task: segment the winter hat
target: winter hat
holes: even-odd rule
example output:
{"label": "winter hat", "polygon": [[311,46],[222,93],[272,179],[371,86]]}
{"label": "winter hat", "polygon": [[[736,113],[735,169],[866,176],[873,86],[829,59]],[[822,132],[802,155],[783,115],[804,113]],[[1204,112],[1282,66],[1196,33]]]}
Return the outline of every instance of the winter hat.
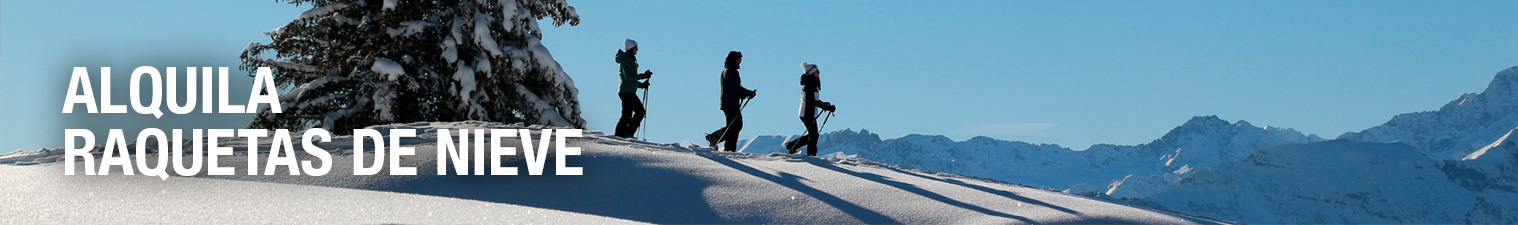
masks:
{"label": "winter hat", "polygon": [[806,62],[801,62],[801,67],[805,70],[805,74],[812,74],[817,72],[818,71],[818,67],[814,64],[810,64]]}
{"label": "winter hat", "polygon": [[631,39],[626,39],[625,38],[623,51],[629,51],[634,48],[637,47],[637,42]]}

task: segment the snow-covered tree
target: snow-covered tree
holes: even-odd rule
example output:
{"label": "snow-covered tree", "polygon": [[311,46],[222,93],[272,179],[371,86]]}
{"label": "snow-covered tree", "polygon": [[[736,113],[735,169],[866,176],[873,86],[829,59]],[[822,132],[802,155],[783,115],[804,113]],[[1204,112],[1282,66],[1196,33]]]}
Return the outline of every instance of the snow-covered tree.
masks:
{"label": "snow-covered tree", "polygon": [[542,44],[538,20],[550,19],[555,26],[579,24],[575,9],[563,0],[286,0],[280,2],[313,6],[288,24],[266,33],[273,40],[267,44],[253,42],[243,51],[241,68],[250,72],[259,67],[272,67],[278,86],[289,91],[280,95],[282,113],[271,113],[270,107],[263,107],[249,126],[255,128],[301,129],[319,127],[341,133],[371,125],[402,122],[476,120],[550,125],[583,128],[586,122],[580,117],[576,87]]}

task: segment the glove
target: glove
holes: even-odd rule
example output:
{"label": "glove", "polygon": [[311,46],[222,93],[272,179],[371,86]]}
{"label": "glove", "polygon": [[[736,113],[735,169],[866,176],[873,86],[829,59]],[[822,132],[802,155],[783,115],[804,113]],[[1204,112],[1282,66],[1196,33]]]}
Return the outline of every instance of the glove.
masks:
{"label": "glove", "polygon": [[749,99],[750,99],[754,98],[757,94],[757,90],[751,90],[751,92],[749,96],[746,97]]}
{"label": "glove", "polygon": [[649,70],[645,70],[644,74],[643,72],[643,77],[646,78],[650,78],[653,73]]}
{"label": "glove", "polygon": [[827,111],[834,112],[836,109],[837,108],[833,105],[829,103],[824,103],[820,108]]}
{"label": "glove", "polygon": [[646,81],[644,82],[639,83],[639,88],[643,88],[645,89],[649,87],[650,83]]}

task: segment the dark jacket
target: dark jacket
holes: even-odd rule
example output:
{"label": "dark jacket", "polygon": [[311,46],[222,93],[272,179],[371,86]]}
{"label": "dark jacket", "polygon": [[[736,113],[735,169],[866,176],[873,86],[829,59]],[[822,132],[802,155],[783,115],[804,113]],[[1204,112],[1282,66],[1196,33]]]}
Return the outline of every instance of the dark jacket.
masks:
{"label": "dark jacket", "polygon": [[754,91],[744,88],[741,84],[741,78],[738,70],[739,66],[737,62],[729,60],[725,64],[725,69],[721,74],[721,95],[720,97],[722,110],[740,110],[740,100],[754,95]]}
{"label": "dark jacket", "polygon": [[635,93],[639,87],[639,80],[648,78],[647,74],[640,74],[637,72],[638,68],[638,64],[634,55],[628,54],[622,50],[618,50],[615,60],[619,65],[620,73],[620,81],[618,93]]}
{"label": "dark jacket", "polygon": [[815,76],[803,74],[800,79],[800,84],[802,87],[802,96],[798,117],[805,119],[816,119],[818,115],[818,108],[826,105],[830,105],[830,103],[819,100],[820,80]]}

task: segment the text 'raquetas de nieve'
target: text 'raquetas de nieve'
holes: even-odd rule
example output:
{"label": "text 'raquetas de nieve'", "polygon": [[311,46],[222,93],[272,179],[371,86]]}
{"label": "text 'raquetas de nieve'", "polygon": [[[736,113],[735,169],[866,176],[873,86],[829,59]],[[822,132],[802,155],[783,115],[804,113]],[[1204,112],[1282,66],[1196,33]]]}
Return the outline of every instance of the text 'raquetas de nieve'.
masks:
{"label": "text 'raquetas de nieve'", "polygon": [[[324,128],[312,128],[301,131],[282,129],[169,129],[147,128],[136,132],[135,138],[129,138],[122,129],[110,129],[103,144],[96,150],[96,133],[87,129],[64,129],[64,175],[75,175],[78,169],[85,175],[108,175],[114,167],[122,174],[156,176],[166,180],[168,176],[227,175],[295,175],[322,176],[330,173],[334,166],[333,154],[322,146],[351,147],[352,175],[379,175],[383,170],[389,175],[417,175],[417,167],[403,165],[406,158],[417,157],[415,146],[407,146],[405,139],[416,140],[418,134],[416,129],[352,129],[351,143],[333,143],[333,134]],[[567,166],[568,156],[580,154],[581,148],[566,146],[567,139],[581,137],[581,129],[437,129],[436,134],[436,174],[442,175],[477,175],[520,175],[522,168],[507,164],[525,166],[525,175],[543,175],[549,156],[556,158],[553,175],[583,175],[583,168]],[[268,67],[257,67],[246,106],[229,104],[228,67],[214,68],[216,85],[212,85],[213,67],[185,68],[184,93],[179,93],[178,68],[159,68],[143,66],[132,71],[129,86],[130,112],[162,118],[166,113],[185,114],[194,112],[199,98],[201,113],[225,113],[250,114],[258,112],[261,107],[268,107],[270,113],[282,113],[273,75]],[[61,112],[67,114],[76,112],[76,106],[88,113],[128,114],[128,106],[111,102],[111,76],[109,67],[100,67],[98,79],[99,89],[95,89],[87,67],[74,67]],[[242,172],[218,158],[233,156],[246,158]],[[241,144],[226,144],[219,140],[242,140]],[[200,96],[196,92],[196,80],[200,81]],[[146,85],[150,97],[141,96]],[[130,147],[128,140],[136,140]]]}

